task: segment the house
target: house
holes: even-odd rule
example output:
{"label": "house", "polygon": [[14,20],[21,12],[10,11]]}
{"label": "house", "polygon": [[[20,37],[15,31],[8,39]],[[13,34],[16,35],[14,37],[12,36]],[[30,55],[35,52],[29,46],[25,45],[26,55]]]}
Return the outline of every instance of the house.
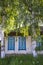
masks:
{"label": "house", "polygon": [[[31,36],[25,37],[19,36],[22,34],[19,33],[17,37],[15,34],[15,32],[10,32],[7,37],[5,36],[4,32],[0,27],[0,57],[2,58],[6,56],[6,55],[13,54],[32,54],[32,49],[33,51],[32,45],[34,47],[35,44],[32,44]],[[36,43],[36,41],[33,42]]]}
{"label": "house", "polygon": [[32,36],[24,37],[20,36],[20,34],[17,36],[15,36],[15,32],[10,32],[7,37],[5,35],[2,29],[0,27],[0,57],[2,58],[6,56],[6,55],[13,54],[31,54],[32,53],[32,49],[31,44],[32,46],[31,37]]}

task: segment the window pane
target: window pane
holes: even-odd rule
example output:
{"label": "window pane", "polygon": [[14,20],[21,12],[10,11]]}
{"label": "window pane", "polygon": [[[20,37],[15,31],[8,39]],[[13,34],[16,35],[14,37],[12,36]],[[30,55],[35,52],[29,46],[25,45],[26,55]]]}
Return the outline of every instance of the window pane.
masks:
{"label": "window pane", "polygon": [[19,50],[26,50],[26,38],[24,37],[19,37]]}
{"label": "window pane", "polygon": [[15,48],[15,41],[14,37],[9,37],[8,40],[8,50],[14,50]]}

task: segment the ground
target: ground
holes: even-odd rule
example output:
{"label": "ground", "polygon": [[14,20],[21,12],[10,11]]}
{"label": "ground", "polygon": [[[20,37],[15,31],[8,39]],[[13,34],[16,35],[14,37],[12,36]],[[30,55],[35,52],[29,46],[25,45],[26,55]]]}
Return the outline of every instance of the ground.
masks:
{"label": "ground", "polygon": [[3,59],[0,59],[0,65],[43,65],[43,55],[39,55],[37,56],[39,57],[35,58],[31,55],[17,55],[13,56],[10,56]]}

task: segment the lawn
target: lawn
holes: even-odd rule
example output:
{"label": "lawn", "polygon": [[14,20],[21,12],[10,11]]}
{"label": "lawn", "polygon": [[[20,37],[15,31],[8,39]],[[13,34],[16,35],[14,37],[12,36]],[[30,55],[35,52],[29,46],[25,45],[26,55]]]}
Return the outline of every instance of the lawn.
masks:
{"label": "lawn", "polygon": [[38,55],[37,59],[36,57],[35,59],[32,55],[13,55],[15,56],[10,56],[3,59],[0,59],[0,65],[43,65],[43,55]]}

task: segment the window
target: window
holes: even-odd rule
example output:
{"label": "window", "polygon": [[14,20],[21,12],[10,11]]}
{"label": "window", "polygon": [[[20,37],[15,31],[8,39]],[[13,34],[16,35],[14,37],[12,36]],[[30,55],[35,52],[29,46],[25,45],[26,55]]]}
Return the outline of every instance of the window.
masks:
{"label": "window", "polygon": [[19,50],[26,50],[26,38],[24,37],[19,37]]}
{"label": "window", "polygon": [[14,50],[15,48],[15,38],[13,37],[8,37],[8,50]]}

